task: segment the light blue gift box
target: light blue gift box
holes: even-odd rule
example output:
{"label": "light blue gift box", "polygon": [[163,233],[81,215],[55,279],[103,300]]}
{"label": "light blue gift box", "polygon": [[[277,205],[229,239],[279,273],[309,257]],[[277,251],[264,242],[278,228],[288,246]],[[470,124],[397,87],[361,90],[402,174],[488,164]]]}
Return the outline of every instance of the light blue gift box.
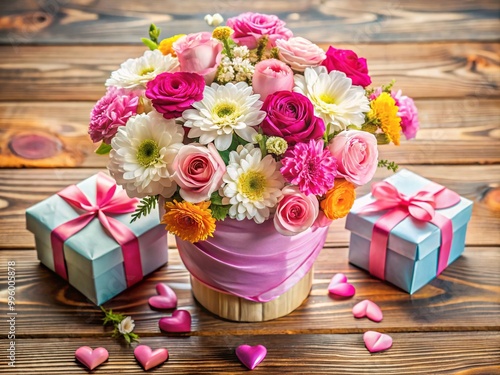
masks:
{"label": "light blue gift box", "polygon": [[[385,271],[385,280],[412,294],[436,277],[441,235],[440,229],[433,224],[419,221],[411,217],[407,217],[392,229],[389,235]],[[368,271],[369,269],[369,251],[374,224],[386,211],[379,213],[359,215],[361,208],[375,201],[370,193],[356,200],[354,205],[346,220],[346,229],[351,231],[349,251],[349,262]],[[453,229],[453,237],[448,265],[457,259],[464,251],[467,224],[471,216],[473,202],[461,196],[460,203],[448,208],[436,211],[452,220]],[[413,195],[431,182],[424,178],[407,170],[402,170],[385,180],[394,186],[402,193],[406,195]]]}
{"label": "light blue gift box", "polygon": [[[105,232],[99,221],[96,217],[83,229],[64,242],[64,253],[67,269],[69,283],[97,305],[101,305],[127,288],[123,263],[122,249],[118,243]],[[47,267],[55,272],[54,262],[50,236],[53,229],[79,216],[78,212],[63,199],[56,194],[31,207],[26,211],[27,229],[34,234],[38,259]],[[159,213],[157,207],[148,215],[130,223],[132,213],[111,216],[124,224],[137,236],[139,244],[143,275],[147,275],[166,263],[168,259],[167,232],[159,222]],[[97,174],[77,184],[91,202],[96,202],[96,184]]]}

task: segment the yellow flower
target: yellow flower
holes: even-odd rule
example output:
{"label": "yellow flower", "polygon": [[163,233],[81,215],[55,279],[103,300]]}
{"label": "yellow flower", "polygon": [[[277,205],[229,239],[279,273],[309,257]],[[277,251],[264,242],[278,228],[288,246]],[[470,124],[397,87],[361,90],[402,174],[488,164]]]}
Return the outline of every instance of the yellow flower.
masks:
{"label": "yellow flower", "polygon": [[230,27],[226,26],[219,26],[214,29],[212,33],[212,37],[219,40],[224,40],[229,38],[233,32],[233,31]]}
{"label": "yellow flower", "polygon": [[172,202],[166,202],[165,205],[166,212],[161,222],[162,224],[166,224],[166,230],[182,239],[193,243],[199,241],[206,240],[209,236],[212,237],[215,230],[215,220],[212,216],[209,207],[212,202],[209,201],[193,204],[189,202],[178,202],[175,200]]}
{"label": "yellow flower", "polygon": [[158,49],[163,53],[161,54],[166,55],[171,54],[175,58],[176,54],[172,47],[173,43],[182,37],[186,35],[187,34],[178,34],[163,40],[159,43]]}
{"label": "yellow flower", "polygon": [[320,201],[320,207],[324,212],[325,216],[331,220],[333,220],[344,217],[348,214],[354,203],[356,196],[354,184],[343,179],[336,179],[335,182],[334,187],[327,192],[324,200]]}
{"label": "yellow flower", "polygon": [[375,122],[387,136],[389,140],[393,142],[396,146],[400,144],[401,124],[401,118],[397,115],[398,109],[394,100],[389,93],[383,92],[375,99],[371,101],[370,105],[371,109],[368,115],[369,120]]}

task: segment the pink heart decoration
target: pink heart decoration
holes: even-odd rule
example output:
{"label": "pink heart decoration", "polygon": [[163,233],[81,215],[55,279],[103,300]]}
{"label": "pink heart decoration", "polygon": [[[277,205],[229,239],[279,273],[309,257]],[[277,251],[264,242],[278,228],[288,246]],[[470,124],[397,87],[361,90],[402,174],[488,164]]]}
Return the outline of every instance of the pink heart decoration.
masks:
{"label": "pink heart decoration", "polygon": [[342,273],[338,273],[333,276],[327,290],[332,294],[336,296],[345,297],[351,297],[355,295],[355,289],[353,285],[347,282],[347,277]]}
{"label": "pink heart decoration", "polygon": [[159,325],[160,329],[166,332],[191,332],[191,316],[188,310],[177,310],[173,312],[171,317],[164,317],[159,320]]}
{"label": "pink heart decoration", "polygon": [[236,348],[236,355],[243,365],[252,370],[256,367],[263,361],[267,354],[267,349],[262,345],[251,346],[247,345],[241,345]]}
{"label": "pink heart decoration", "polygon": [[86,346],[82,346],[75,351],[75,356],[77,360],[91,370],[92,370],[106,361],[109,357],[109,353],[105,348],[99,347],[93,350],[91,347]]}
{"label": "pink heart decoration", "polygon": [[168,350],[164,348],[160,348],[152,351],[150,347],[146,345],[138,345],[134,351],[134,355],[138,361],[143,367],[146,371],[159,365],[165,362],[168,358]]}
{"label": "pink heart decoration", "polygon": [[383,314],[379,306],[373,302],[369,300],[363,300],[354,306],[352,310],[353,315],[357,318],[361,318],[366,317],[375,322],[380,322],[383,318]]}
{"label": "pink heart decoration", "polygon": [[156,286],[156,290],[158,294],[157,296],[153,296],[149,298],[148,303],[149,301],[150,306],[156,309],[171,309],[177,307],[177,297],[174,291],[168,286],[162,283],[158,283]]}
{"label": "pink heart decoration", "polygon": [[374,331],[368,331],[364,333],[363,338],[366,348],[372,353],[378,352],[389,349],[393,345],[393,340],[391,336]]}

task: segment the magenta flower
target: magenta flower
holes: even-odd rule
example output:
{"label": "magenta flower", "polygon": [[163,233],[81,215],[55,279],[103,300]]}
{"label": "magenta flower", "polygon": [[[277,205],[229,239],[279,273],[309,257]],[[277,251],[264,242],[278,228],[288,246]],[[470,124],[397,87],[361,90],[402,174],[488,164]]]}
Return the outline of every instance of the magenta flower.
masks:
{"label": "magenta flower", "polygon": [[297,143],[294,148],[290,149],[286,152],[282,162],[283,167],[280,170],[285,179],[289,182],[298,186],[300,191],[305,194],[323,195],[334,186],[334,180],[337,174],[337,160],[328,149],[324,149],[324,142],[321,138],[320,140],[311,140],[307,143]]}
{"label": "magenta flower", "polygon": [[371,84],[371,79],[368,72],[367,63],[365,58],[358,58],[357,54],[354,51],[350,50],[337,49],[331,46],[330,46],[326,53],[326,58],[321,64],[326,67],[329,72],[333,70],[344,72],[347,77],[351,78],[353,85],[357,85],[365,87]]}
{"label": "magenta flower", "polygon": [[416,134],[419,129],[419,125],[418,112],[413,99],[407,96],[402,95],[401,89],[396,92],[392,91],[391,95],[394,99],[399,109],[398,114],[401,118],[401,123],[402,131],[406,139],[410,139],[415,138]]}
{"label": "magenta flower", "polygon": [[91,112],[89,128],[88,132],[93,142],[103,141],[105,143],[110,144],[117,131],[119,126],[124,126],[130,117],[137,114],[137,109],[139,102],[139,98],[135,93],[126,91],[115,87],[110,87],[107,92],[95,105]]}
{"label": "magenta flower", "polygon": [[176,72],[174,73],[166,72],[159,75],[147,84],[147,88],[145,94],[147,98],[151,99],[152,105],[157,111],[162,114],[165,119],[171,119],[181,117],[183,112],[191,107],[192,103],[203,100],[203,93],[205,86],[205,82],[202,76],[196,73],[182,72]]}
{"label": "magenta flower", "polygon": [[306,96],[296,92],[280,91],[266,97],[262,109],[268,114],[261,125],[262,130],[264,134],[272,136],[278,136],[284,138],[290,146],[300,142],[306,142],[312,139],[321,138],[325,131],[325,125],[323,119],[315,116],[313,104]]}

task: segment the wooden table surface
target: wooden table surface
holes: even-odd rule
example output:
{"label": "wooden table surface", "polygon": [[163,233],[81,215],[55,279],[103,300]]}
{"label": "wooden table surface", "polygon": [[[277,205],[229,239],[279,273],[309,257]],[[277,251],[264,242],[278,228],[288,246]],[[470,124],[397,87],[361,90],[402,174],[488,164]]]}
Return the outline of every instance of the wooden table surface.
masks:
{"label": "wooden table surface", "polygon": [[[146,36],[149,22],[155,22],[169,35],[210,29],[203,23],[204,14],[219,12],[226,16],[249,10],[279,14],[296,34],[314,41],[353,49],[367,60],[375,86],[396,79],[396,86],[415,99],[420,112],[421,129],[417,138],[398,147],[381,147],[381,157],[396,161],[400,165],[448,187],[474,201],[473,215],[468,229],[465,253],[436,279],[411,296],[347,263],[348,234],[341,219],[332,225],[328,240],[316,263],[313,290],[304,304],[289,316],[263,323],[234,323],[217,318],[198,305],[191,295],[188,274],[174,249],[170,249],[170,263],[104,306],[133,317],[142,344],[169,348],[170,360],[150,373],[194,374],[246,373],[233,352],[239,344],[264,344],[269,353],[255,373],[340,374],[500,374],[500,131],[499,4],[498,0],[458,1],[362,1],[330,0],[216,1],[20,0],[0,2],[0,201],[0,374],[86,374],[86,370],[74,360],[74,350],[83,345],[107,347],[111,356],[107,363],[95,370],[94,374],[139,374],[143,372],[133,357],[133,349],[110,338],[110,330],[102,327],[100,310],[49,270],[38,264],[32,234],[25,229],[25,208],[105,168],[107,158],[93,155],[94,146],[87,135],[88,115],[94,103],[104,92],[104,81],[125,59],[142,55],[144,48],[137,41]],[[194,320],[191,334],[161,334],[157,321],[167,314],[151,310],[146,302],[157,282],[165,282],[177,292],[180,307],[190,311]],[[15,368],[8,367],[7,264],[15,261],[16,283]],[[329,280],[337,272],[345,273],[358,291],[353,299],[335,300],[326,293]],[[380,304],[385,319],[379,324],[352,318],[351,307],[358,301],[368,298]],[[371,354],[364,348],[362,333],[372,329],[391,334],[395,345],[385,353]],[[378,170],[376,180],[389,176],[388,171]],[[358,190],[360,196],[368,191],[367,186]]]}

